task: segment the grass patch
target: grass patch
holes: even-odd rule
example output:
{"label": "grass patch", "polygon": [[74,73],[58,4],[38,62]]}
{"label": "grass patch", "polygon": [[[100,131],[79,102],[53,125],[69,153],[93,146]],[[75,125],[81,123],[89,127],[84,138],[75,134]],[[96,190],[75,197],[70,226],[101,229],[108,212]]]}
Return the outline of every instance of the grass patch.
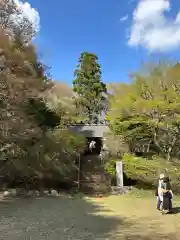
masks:
{"label": "grass patch", "polygon": [[153,191],[149,191],[139,190],[133,189],[133,191],[127,195],[117,196],[112,196],[102,199],[102,202],[108,206],[113,212],[114,216],[118,216],[123,219],[127,223],[123,226],[119,226],[116,233],[116,239],[150,240],[171,239],[180,239],[180,200],[178,196],[173,199],[173,205],[175,209],[176,213],[174,214],[162,216],[156,209],[156,199],[152,192]]}

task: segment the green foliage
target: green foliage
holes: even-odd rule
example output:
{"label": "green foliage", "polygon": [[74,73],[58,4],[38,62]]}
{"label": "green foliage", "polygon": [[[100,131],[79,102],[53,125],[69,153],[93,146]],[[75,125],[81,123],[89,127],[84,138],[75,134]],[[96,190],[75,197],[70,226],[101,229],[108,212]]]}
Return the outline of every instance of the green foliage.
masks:
{"label": "green foliage", "polygon": [[104,143],[108,152],[107,151],[108,156],[114,157],[117,158],[115,157],[120,157],[125,153],[129,151],[128,145],[127,145],[122,136],[118,135],[114,135],[112,132],[108,132],[103,135],[105,139],[104,138]]}
{"label": "green foliage", "polygon": [[106,86],[101,80],[101,71],[97,56],[93,54],[87,52],[83,52],[80,57],[79,60],[79,64],[76,69],[74,73],[75,78],[73,81],[73,91],[74,91],[76,95],[74,98],[76,105],[78,109],[79,113],[82,117],[87,116],[90,122],[96,122],[98,119],[98,115],[100,115],[105,108],[105,107],[104,103],[106,99],[104,94],[107,92]]}
{"label": "green foliage", "polygon": [[171,179],[172,188],[176,193],[180,193],[180,186],[179,182],[180,176],[180,165],[179,161],[180,153],[179,149],[180,139],[180,107],[180,83],[179,78],[180,68],[180,64],[173,65],[168,63],[164,64],[160,63],[156,64],[147,69],[142,73],[136,73],[132,75],[133,81],[127,84],[118,84],[113,89],[110,101],[110,109],[107,117],[110,123],[110,127],[112,131],[116,136],[117,140],[120,139],[129,146],[126,154],[121,150],[123,156],[124,170],[127,177],[136,180],[139,187],[146,188],[150,188],[155,187],[156,181],[160,172],[167,172]]}
{"label": "green foliage", "polygon": [[39,61],[36,50],[33,44],[24,45],[24,39],[15,35],[14,37],[10,39],[0,22],[0,55],[1,69],[0,76],[1,80],[0,89],[1,93],[0,118],[0,157],[5,161],[1,161],[0,172],[1,175],[8,175],[12,177],[19,176],[37,176],[41,178],[48,175],[58,178],[65,179],[69,179],[73,178],[77,170],[76,161],[77,154],[81,152],[84,147],[85,140],[83,136],[80,136],[68,131],[68,120],[74,112],[74,108],[71,107],[72,101],[67,101],[67,97],[63,88],[60,88],[64,95],[59,98],[51,92],[53,83],[47,74],[45,66]]}
{"label": "green foliage", "polygon": [[104,167],[106,172],[112,177],[115,177],[116,175],[116,161],[111,159],[112,160],[110,160],[106,162]]}
{"label": "green foliage", "polygon": [[56,112],[53,111],[47,107],[45,102],[43,100],[39,99],[30,99],[30,101],[28,103],[26,108],[28,113],[35,116],[34,117],[34,118],[39,126],[47,129],[56,127],[59,125],[60,121],[60,116],[57,115]]}
{"label": "green foliage", "polygon": [[174,157],[179,157],[180,132],[180,126],[179,122],[180,116],[180,112],[179,108],[180,102],[179,92],[180,86],[179,77],[180,65],[177,64],[175,67],[169,66],[163,66],[160,64],[153,68],[147,73],[143,75],[141,74],[134,74],[132,83],[128,84],[121,84],[114,90],[114,94],[110,101],[110,108],[108,116],[112,130],[115,134],[123,136],[125,141],[128,143],[132,152],[142,152],[150,155],[159,154],[168,160],[172,159]]}
{"label": "green foliage", "polygon": [[179,182],[180,178],[180,163],[177,161],[170,162],[168,161],[163,160],[165,159],[155,157],[150,160],[147,158],[137,157],[131,154],[125,154],[123,158],[123,163],[124,171],[126,175],[128,178],[137,180],[137,186],[141,187],[142,188],[153,188],[157,187],[157,181],[159,177],[159,174],[162,173],[167,174],[170,178],[173,191],[180,194],[180,186]]}
{"label": "green foliage", "polygon": [[86,140],[84,136],[83,135],[74,133],[67,129],[56,128],[53,132],[53,135],[52,135],[55,141],[56,142],[60,142],[62,146],[64,146],[65,149],[75,153],[80,153],[85,148]]}
{"label": "green foliage", "polygon": [[[101,67],[95,54],[84,52],[80,56],[78,66],[74,73],[73,87],[74,97],[72,91],[65,87],[59,86],[54,94],[52,86],[57,85],[53,83],[47,73],[47,69],[39,59],[36,49],[31,40],[36,32],[28,21],[23,22],[15,27],[12,23],[12,14],[20,14],[10,1],[4,1],[1,7],[2,18],[0,22],[0,57],[1,69],[0,76],[1,80],[0,87],[1,94],[0,99],[0,158],[4,160],[0,168],[0,173],[12,176],[23,175],[30,176],[34,175],[41,176],[51,175],[63,179],[73,179],[77,169],[76,162],[77,155],[84,150],[86,142],[84,137],[68,130],[68,126],[75,120],[88,120],[94,123],[99,120],[99,116],[107,110],[107,89],[101,78]],[[180,65],[164,64],[160,63],[151,67],[143,73],[136,73],[132,75],[132,82],[127,84],[117,84],[109,97],[110,107],[107,118],[114,135],[107,136],[107,145],[112,157],[123,156],[124,170],[127,177],[137,180],[139,184],[150,187],[154,186],[156,180],[160,172],[167,171],[172,180],[173,190],[180,193],[180,168],[179,161],[173,161],[180,158],[179,146],[180,142],[180,83],[179,79]],[[106,172],[112,177],[116,176],[115,160],[111,159],[104,166]],[[12,32],[11,39],[6,33]],[[144,157],[137,157],[138,154]]]}
{"label": "green foliage", "polygon": [[125,154],[123,157],[124,170],[128,178],[140,180],[147,180],[147,177],[151,181],[155,180],[160,172],[163,171],[164,171],[162,162],[159,162],[140,157],[137,157],[133,155],[129,154]]}
{"label": "green foliage", "polygon": [[43,138],[28,150],[27,162],[31,170],[31,174],[37,174],[35,175],[43,174],[45,177],[48,173],[59,179],[73,179],[74,175],[77,170],[76,161],[75,163],[77,157],[77,153],[81,151],[85,144],[85,140],[83,136],[69,132],[67,129],[56,128],[47,132],[46,132]]}

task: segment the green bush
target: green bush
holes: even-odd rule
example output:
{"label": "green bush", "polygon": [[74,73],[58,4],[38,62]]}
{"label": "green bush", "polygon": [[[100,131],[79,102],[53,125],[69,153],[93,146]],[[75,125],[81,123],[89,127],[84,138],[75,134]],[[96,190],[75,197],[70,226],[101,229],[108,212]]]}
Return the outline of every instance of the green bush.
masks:
{"label": "green bush", "polygon": [[180,194],[180,162],[176,161],[171,162],[167,162],[166,160],[158,158],[159,157],[154,157],[151,159],[144,158],[135,156],[130,154],[124,154],[123,159],[123,163],[124,171],[127,177],[134,180],[137,180],[137,187],[144,188],[155,188],[160,173],[164,173],[168,175],[170,177],[171,181],[172,189],[175,193]]}
{"label": "green bush", "polygon": [[115,177],[116,175],[116,160],[109,159],[111,160],[107,161],[104,167],[106,172],[111,176],[109,177]]}

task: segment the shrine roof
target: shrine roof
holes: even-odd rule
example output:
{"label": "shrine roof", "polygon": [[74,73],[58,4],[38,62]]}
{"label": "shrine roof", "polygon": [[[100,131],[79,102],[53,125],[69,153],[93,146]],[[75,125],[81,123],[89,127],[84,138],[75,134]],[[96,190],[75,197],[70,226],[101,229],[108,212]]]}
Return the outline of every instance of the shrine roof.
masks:
{"label": "shrine roof", "polygon": [[99,124],[76,124],[78,125],[73,125],[69,128],[73,131],[84,134],[85,137],[97,137],[102,138],[104,134],[105,133],[109,131],[109,127],[107,125]]}

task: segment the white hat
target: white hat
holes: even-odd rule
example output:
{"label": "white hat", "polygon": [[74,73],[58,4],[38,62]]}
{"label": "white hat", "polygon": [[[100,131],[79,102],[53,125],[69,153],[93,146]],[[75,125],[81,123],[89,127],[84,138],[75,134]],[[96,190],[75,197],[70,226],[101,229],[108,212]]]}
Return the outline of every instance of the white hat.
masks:
{"label": "white hat", "polygon": [[158,178],[163,179],[164,178],[164,174],[160,174],[160,177]]}

